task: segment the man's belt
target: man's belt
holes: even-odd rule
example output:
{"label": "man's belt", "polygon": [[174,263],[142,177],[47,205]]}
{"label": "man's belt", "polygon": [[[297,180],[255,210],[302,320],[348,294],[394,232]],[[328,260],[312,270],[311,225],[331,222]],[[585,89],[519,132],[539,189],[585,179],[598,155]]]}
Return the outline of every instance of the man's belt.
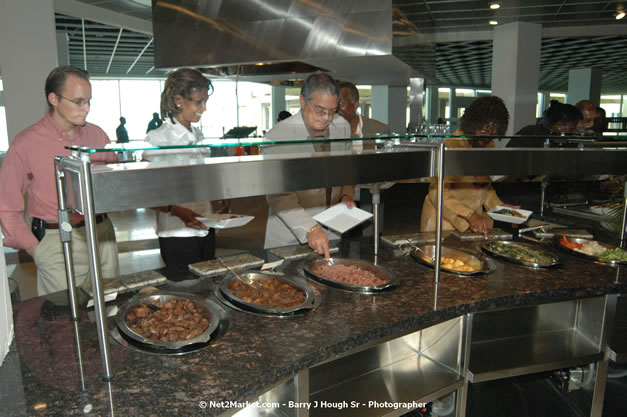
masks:
{"label": "man's belt", "polygon": [[[103,214],[95,216],[95,221],[97,224],[102,222],[103,221],[108,217],[107,214]],[[45,228],[48,229],[59,229],[59,224],[57,223],[50,223],[46,222]],[[80,221],[80,222],[76,224],[72,224],[73,229],[74,228],[78,228],[86,226],[84,221]]]}

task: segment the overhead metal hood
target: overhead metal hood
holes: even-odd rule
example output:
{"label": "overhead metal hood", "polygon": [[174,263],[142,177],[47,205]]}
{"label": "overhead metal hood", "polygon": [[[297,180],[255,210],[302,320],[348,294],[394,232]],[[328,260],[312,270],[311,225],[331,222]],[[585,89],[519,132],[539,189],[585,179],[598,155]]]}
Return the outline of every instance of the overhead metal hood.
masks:
{"label": "overhead metal hood", "polygon": [[155,67],[163,68],[195,67],[213,75],[255,81],[271,81],[301,79],[316,71],[329,71],[335,78],[351,80],[356,83],[379,84],[408,84],[409,78],[424,76],[392,54],[392,0],[185,0],[179,1],[153,0],[153,26],[155,50]]}

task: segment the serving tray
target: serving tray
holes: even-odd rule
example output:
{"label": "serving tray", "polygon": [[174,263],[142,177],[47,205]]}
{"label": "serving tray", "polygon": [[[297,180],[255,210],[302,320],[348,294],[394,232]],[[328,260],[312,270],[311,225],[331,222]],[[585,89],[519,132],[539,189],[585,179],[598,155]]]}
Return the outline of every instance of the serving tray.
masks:
{"label": "serving tray", "polygon": [[[151,285],[156,285],[164,282],[168,279],[166,277],[154,271],[145,271],[110,279],[102,279],[103,295],[105,295],[116,292],[121,294],[132,290],[136,290]],[[79,286],[82,290],[90,296],[93,297],[93,293],[91,280],[88,280]]]}
{"label": "serving tray", "polygon": [[[262,266],[266,262],[262,259],[253,255],[245,253],[245,254],[223,257],[220,259],[233,270],[239,270],[256,268]],[[192,264],[189,265],[189,270],[198,275],[203,276],[213,276],[228,272],[228,270],[219,260],[215,259],[213,260],[205,261]]]}
{"label": "serving tray", "polygon": [[[452,231],[452,235],[461,240],[466,241],[474,241],[485,240],[484,234],[468,230],[462,232],[456,231]],[[488,236],[487,240],[511,240],[513,237],[513,235],[498,228],[488,229]]]}
{"label": "serving tray", "polygon": [[302,303],[290,307],[278,308],[267,307],[254,303],[243,300],[232,293],[228,287],[231,282],[237,282],[237,278],[232,274],[227,275],[220,283],[216,290],[220,293],[218,296],[221,301],[227,301],[229,305],[238,307],[244,311],[263,314],[263,315],[286,316],[305,313],[311,310],[319,304],[319,296],[317,297],[313,287],[301,278],[294,276],[286,276],[282,274],[259,271],[248,271],[237,274],[248,281],[261,284],[265,280],[277,280],[291,285],[303,291],[305,295],[305,299]]}
{"label": "serving tray", "polygon": [[[308,245],[304,244],[305,245],[298,245],[275,248],[271,249],[270,252],[280,258],[288,260],[301,259],[313,254],[315,253]],[[333,246],[329,248],[330,253],[335,253],[339,252],[339,248],[337,246]]]}
{"label": "serving tray", "polygon": [[[137,294],[120,307],[115,317],[118,329],[125,335],[135,341],[154,348],[169,350],[178,350],[191,345],[208,343],[212,333],[216,330],[220,323],[220,314],[213,304],[204,299],[192,294],[165,291],[151,293]],[[196,337],[187,340],[167,342],[153,340],[143,336],[133,331],[126,323],[126,314],[128,310],[141,303],[151,305],[164,306],[166,302],[173,300],[184,300],[188,299],[199,307],[206,309],[210,316],[210,322],[208,327],[203,333]]]}
{"label": "serving tray", "polygon": [[[399,285],[398,278],[382,268],[370,262],[361,260],[344,258],[331,258],[327,259],[321,258],[305,262],[303,266],[303,270],[307,275],[320,282],[328,286],[345,290],[367,293],[374,293],[389,290]],[[319,266],[331,266],[333,265],[340,265],[357,267],[362,270],[370,272],[374,274],[378,277],[387,281],[383,284],[372,286],[354,285],[326,278],[320,275],[316,271]]]}
{"label": "serving tray", "polygon": [[[559,257],[551,251],[533,244],[514,241],[497,241],[495,242],[486,242],[481,245],[482,250],[483,250],[491,256],[512,263],[534,268],[549,268],[556,267],[560,265]],[[524,253],[531,253],[539,251],[540,253],[548,258],[546,262],[542,262],[531,260],[523,260],[512,257],[497,250],[497,245],[502,245],[507,250],[517,249]]]}
{"label": "serving tray", "polygon": [[[615,260],[608,259],[598,256],[589,255],[569,248],[560,243],[561,236],[556,235],[554,239],[557,246],[562,250],[574,256],[584,259],[590,260],[595,262],[607,264],[615,266],[622,265],[627,265],[627,261]],[[581,238],[576,238],[568,236],[568,241],[583,244],[594,242],[594,240],[585,239]],[[600,245],[608,249],[609,250],[613,250],[617,248],[616,246],[601,242],[595,241]]]}
{"label": "serving tray", "polygon": [[[439,270],[463,276],[476,276],[485,274],[489,272],[489,265],[485,260],[474,254],[454,248],[443,246],[441,248],[441,257],[445,257],[457,259],[463,262],[467,265],[473,268],[473,271],[465,271],[446,268],[441,266]],[[409,252],[413,259],[431,268],[435,267],[433,260],[435,256],[435,245],[432,244],[428,245],[418,245],[413,251]]]}

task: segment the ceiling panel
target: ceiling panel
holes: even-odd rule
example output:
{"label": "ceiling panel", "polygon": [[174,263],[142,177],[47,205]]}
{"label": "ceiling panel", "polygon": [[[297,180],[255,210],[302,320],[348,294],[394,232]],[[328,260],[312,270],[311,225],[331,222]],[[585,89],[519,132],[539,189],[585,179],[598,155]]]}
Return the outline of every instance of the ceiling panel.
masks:
{"label": "ceiling panel", "polygon": [[[614,17],[616,10],[627,5],[627,1],[605,0],[502,0],[500,10],[491,11],[488,0],[392,0],[394,11],[393,31],[395,40],[405,37],[416,39],[410,46],[394,46],[393,54],[417,70],[427,75],[427,84],[483,88],[490,88],[492,48],[490,19],[497,19],[500,24],[521,21],[542,24],[544,29],[552,30],[552,36],[543,38],[540,69],[540,90],[566,91],[569,69],[600,66],[603,70],[602,93],[627,93],[627,77],[624,70],[627,66],[627,18],[618,22]],[[56,18],[57,30],[67,32],[71,65],[84,67],[84,51],[87,57],[87,70],[94,76],[126,77],[165,76],[165,71],[154,69],[154,50],[150,36],[124,28],[118,43],[119,27],[85,21],[85,39],[83,39],[81,19],[58,14]],[[148,21],[152,19],[150,0],[79,0],[80,2]],[[612,28],[619,35],[590,36],[587,27]],[[436,37],[443,34],[454,34],[463,38],[453,42],[429,41],[429,36]],[[579,29],[566,35],[561,36],[561,30],[575,27]],[[485,33],[482,40],[473,35],[463,40],[464,34]]]}

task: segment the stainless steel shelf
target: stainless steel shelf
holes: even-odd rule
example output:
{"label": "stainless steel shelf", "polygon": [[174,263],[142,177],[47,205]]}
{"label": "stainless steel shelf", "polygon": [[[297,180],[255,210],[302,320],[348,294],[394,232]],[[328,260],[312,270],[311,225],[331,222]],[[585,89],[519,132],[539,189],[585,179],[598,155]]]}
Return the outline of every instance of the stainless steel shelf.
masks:
{"label": "stainless steel shelf", "polygon": [[[331,386],[312,395],[310,401],[313,405],[317,403],[319,407],[310,409],[310,416],[331,417],[350,417],[399,416],[406,413],[408,409],[385,409],[368,406],[370,401],[380,403],[428,402],[454,391],[461,387],[464,381],[457,373],[422,355],[407,358],[337,385]],[[333,407],[321,407],[322,404],[343,404],[348,403],[348,408],[340,409]]]}
{"label": "stainless steel shelf", "polygon": [[[143,162],[90,167],[94,194],[94,207],[97,213],[188,202],[218,200],[351,184],[362,184],[430,177],[437,175],[437,151],[408,143],[391,149],[366,151],[359,154],[347,153],[320,153],[310,154],[209,158],[186,162]],[[565,175],[574,176],[600,174],[627,174],[627,149],[452,149],[446,150],[445,175]],[[81,212],[78,184],[79,171],[68,161],[69,169],[65,169],[69,182],[68,190],[73,190],[69,205]]]}
{"label": "stainless steel shelf", "polygon": [[603,355],[600,351],[598,344],[592,343],[587,336],[575,329],[566,329],[556,331],[482,342],[478,343],[472,343],[470,351],[470,360],[468,376],[469,381],[474,383],[538,372],[594,362],[602,359]]}

